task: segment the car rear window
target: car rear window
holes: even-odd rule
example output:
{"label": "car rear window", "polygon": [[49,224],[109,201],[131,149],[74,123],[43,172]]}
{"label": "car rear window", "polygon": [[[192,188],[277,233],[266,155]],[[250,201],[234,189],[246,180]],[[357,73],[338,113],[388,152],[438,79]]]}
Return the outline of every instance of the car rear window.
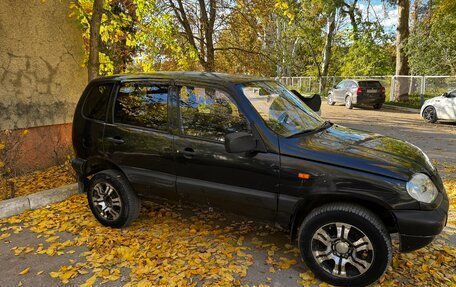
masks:
{"label": "car rear window", "polygon": [[111,82],[106,84],[101,84],[93,86],[86,98],[83,107],[82,111],[84,116],[88,118],[102,121],[106,121],[106,113],[108,104],[110,97],[111,92],[113,85]]}
{"label": "car rear window", "polygon": [[140,127],[144,127],[153,129],[166,131],[168,128],[168,96],[169,86],[164,84],[157,84],[146,82],[133,82],[122,84],[115,103],[114,120],[117,123],[121,123]]}
{"label": "car rear window", "polygon": [[373,88],[378,88],[382,87],[381,83],[377,81],[360,81],[359,84],[360,87]]}

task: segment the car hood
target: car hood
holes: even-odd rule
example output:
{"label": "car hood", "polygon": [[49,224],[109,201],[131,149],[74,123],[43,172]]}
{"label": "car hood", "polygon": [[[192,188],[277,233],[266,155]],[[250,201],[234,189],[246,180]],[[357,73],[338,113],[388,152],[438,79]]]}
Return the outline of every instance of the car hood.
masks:
{"label": "car hood", "polygon": [[420,172],[424,172],[432,175],[435,171],[427,156],[417,147],[407,142],[378,134],[351,129],[337,125],[333,125],[327,129],[317,133],[300,135],[293,137],[281,139],[280,144],[281,154],[323,163],[367,172],[407,181],[415,173]]}
{"label": "car hood", "polygon": [[437,101],[435,100],[440,100],[445,98],[442,96],[437,96],[435,97],[434,97],[425,101],[425,103],[431,103]]}

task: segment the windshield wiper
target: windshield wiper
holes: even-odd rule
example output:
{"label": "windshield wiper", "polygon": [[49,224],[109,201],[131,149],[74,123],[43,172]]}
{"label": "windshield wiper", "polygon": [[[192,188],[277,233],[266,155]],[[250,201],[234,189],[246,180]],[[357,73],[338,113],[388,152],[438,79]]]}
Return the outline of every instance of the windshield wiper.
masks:
{"label": "windshield wiper", "polygon": [[289,137],[294,137],[300,135],[311,133],[314,133],[322,131],[328,128],[334,124],[329,121],[325,121],[323,124],[318,127],[314,129],[307,129],[294,134]]}

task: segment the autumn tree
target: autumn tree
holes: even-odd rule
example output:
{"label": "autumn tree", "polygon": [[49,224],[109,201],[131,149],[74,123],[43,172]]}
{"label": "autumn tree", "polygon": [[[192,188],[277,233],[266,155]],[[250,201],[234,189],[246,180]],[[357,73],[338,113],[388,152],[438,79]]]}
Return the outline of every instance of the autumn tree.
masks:
{"label": "autumn tree", "polygon": [[411,70],[414,74],[431,75],[456,75],[456,22],[453,20],[456,19],[456,2],[451,0],[441,0],[439,1],[424,1],[416,8],[414,26],[407,45],[407,53]]}
{"label": "autumn tree", "polygon": [[229,3],[229,1],[205,0],[190,1],[178,0],[168,0],[169,6],[172,10],[182,31],[182,34],[195,51],[199,62],[206,72],[215,71],[215,47],[218,33],[218,29],[222,28],[224,19],[230,14],[224,11],[231,8],[224,3]]}

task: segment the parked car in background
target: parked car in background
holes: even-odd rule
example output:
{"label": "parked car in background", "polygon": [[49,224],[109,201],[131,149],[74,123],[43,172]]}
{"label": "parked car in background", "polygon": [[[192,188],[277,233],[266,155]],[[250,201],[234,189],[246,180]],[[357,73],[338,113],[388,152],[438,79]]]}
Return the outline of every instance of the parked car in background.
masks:
{"label": "parked car in background", "polygon": [[77,173],[80,190],[86,192],[90,209],[101,224],[116,228],[127,226],[139,215],[141,198],[159,197],[210,206],[271,222],[290,231],[290,237],[296,242],[307,266],[320,278],[333,285],[344,286],[365,286],[375,281],[385,273],[392,259],[391,233],[398,233],[400,252],[410,252],[429,244],[444,228],[448,214],[449,202],[441,178],[429,159],[418,147],[397,139],[343,127],[323,120],[294,94],[278,82],[261,78],[209,73],[172,72],[103,77],[90,82],[77,105],[73,122],[73,143],[75,154],[72,164]]}
{"label": "parked car in background", "polygon": [[426,100],[423,105],[420,113],[424,120],[430,123],[434,123],[440,120],[449,121],[456,121],[456,89],[445,93],[439,96]]}
{"label": "parked car in background", "polygon": [[380,109],[385,101],[385,89],[378,80],[344,80],[339,83],[330,90],[329,90],[327,99],[330,106],[339,103],[343,103],[348,109],[352,109],[355,106],[369,106],[375,109]]}

